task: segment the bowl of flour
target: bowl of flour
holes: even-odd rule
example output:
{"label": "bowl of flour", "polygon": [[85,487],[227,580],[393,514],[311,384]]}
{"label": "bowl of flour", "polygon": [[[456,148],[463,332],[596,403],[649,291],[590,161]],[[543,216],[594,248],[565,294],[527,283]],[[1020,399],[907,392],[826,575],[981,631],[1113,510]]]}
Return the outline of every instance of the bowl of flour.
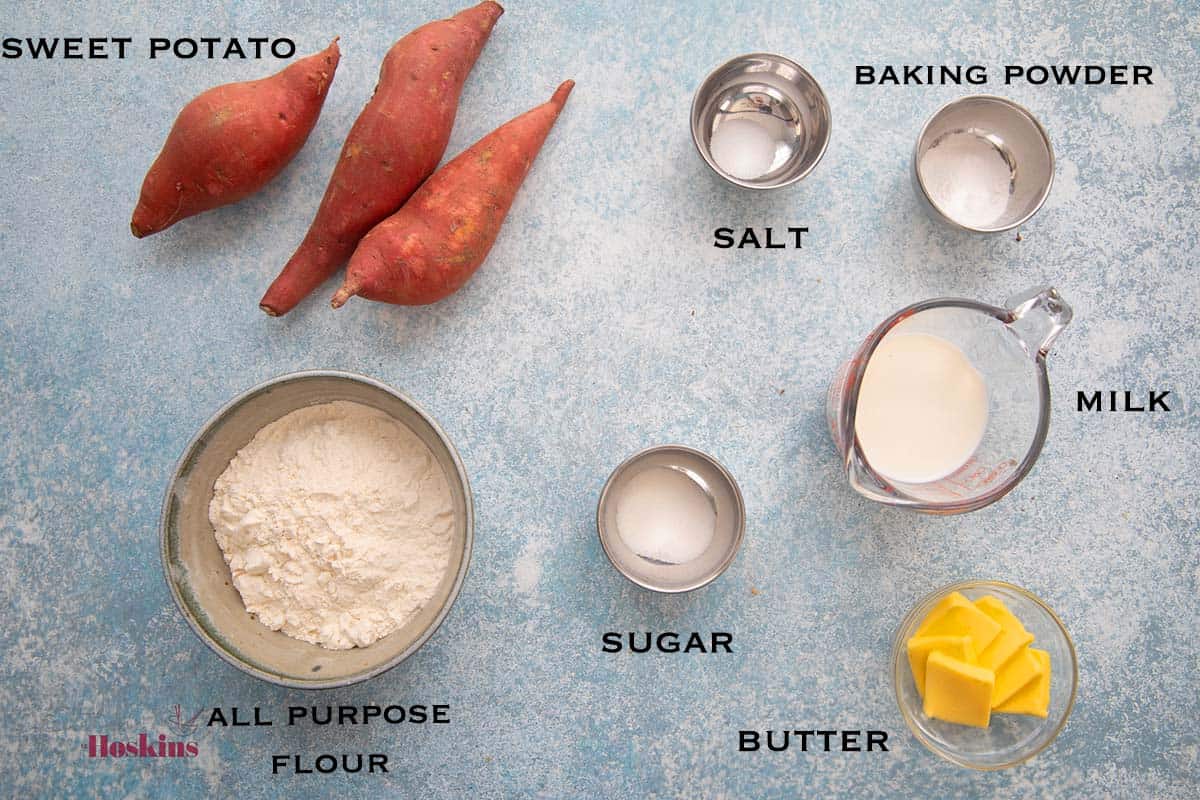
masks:
{"label": "bowl of flour", "polygon": [[187,446],[168,488],[161,519],[161,547],[166,580],[177,605],[196,634],[226,661],[256,677],[281,685],[314,689],[348,685],[378,675],[403,661],[431,637],[450,610],[467,571],[473,539],[473,505],[466,472],[452,444],[434,420],[404,395],[372,379],[343,372],[309,371],[281,376],[250,389],[220,409]]}

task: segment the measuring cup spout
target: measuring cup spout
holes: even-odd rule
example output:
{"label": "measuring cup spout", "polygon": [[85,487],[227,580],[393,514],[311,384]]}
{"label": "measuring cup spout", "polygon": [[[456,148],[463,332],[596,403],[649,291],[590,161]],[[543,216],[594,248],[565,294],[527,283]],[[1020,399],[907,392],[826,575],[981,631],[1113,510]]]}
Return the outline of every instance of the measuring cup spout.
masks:
{"label": "measuring cup spout", "polygon": [[1058,335],[1069,323],[1074,315],[1071,308],[1053,287],[1041,287],[1028,290],[1011,297],[1006,301],[1009,317],[1007,324],[1010,330],[1014,332],[1031,358],[1044,357],[1049,351]]}

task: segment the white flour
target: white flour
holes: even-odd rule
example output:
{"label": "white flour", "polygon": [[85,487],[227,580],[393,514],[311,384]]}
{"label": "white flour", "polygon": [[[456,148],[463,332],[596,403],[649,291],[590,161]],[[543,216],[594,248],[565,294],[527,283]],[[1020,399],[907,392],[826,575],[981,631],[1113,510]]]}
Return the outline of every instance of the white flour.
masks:
{"label": "white flour", "polygon": [[337,401],[297,410],[262,428],[216,481],[208,515],[246,609],[268,627],[298,639],[336,649],[366,646],[400,627],[431,599],[448,567],[454,520],[450,491],[445,475],[427,447],[409,430],[387,414],[357,403]]}

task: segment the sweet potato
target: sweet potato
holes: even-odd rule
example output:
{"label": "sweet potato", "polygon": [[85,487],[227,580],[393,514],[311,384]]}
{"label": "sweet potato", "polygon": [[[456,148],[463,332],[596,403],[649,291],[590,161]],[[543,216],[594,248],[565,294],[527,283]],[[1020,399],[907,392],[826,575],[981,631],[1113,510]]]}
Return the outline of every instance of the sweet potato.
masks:
{"label": "sweet potato", "polygon": [[160,153],[146,174],[131,222],[132,235],[139,238],[161,231],[182,219],[241,200],[264,186],[289,163],[306,141],[319,116],[340,57],[336,38],[324,51],[295,61],[278,73],[264,79],[218,86],[201,93],[181,110]]}
{"label": "sweet potato", "polygon": [[367,233],[351,257],[344,284],[331,300],[336,309],[352,296],[403,305],[421,305],[436,302],[460,288],[482,263],[494,243],[515,196],[575,83],[569,80],[559,86],[551,100],[500,126],[440,169],[423,184],[402,209]]}
{"label": "sweet potato", "polygon": [[432,22],[413,31],[393,45],[384,59],[376,91],[351,128],[315,218],[304,240],[260,301],[260,308],[272,316],[284,315],[346,262],[365,233],[404,204],[411,194],[436,168],[448,143],[462,87],[503,8],[488,0],[449,19]]}

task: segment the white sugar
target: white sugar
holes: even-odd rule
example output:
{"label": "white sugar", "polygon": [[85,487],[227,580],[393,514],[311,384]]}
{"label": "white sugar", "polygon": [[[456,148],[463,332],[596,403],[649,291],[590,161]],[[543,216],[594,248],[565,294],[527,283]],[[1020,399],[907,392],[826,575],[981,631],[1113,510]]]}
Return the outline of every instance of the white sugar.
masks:
{"label": "white sugar", "polygon": [[617,498],[616,519],[619,536],[631,550],[643,558],[667,564],[683,564],[699,558],[709,547],[714,537],[716,524],[716,511],[712,500],[704,488],[684,471],[667,467],[651,467],[633,476]]}

